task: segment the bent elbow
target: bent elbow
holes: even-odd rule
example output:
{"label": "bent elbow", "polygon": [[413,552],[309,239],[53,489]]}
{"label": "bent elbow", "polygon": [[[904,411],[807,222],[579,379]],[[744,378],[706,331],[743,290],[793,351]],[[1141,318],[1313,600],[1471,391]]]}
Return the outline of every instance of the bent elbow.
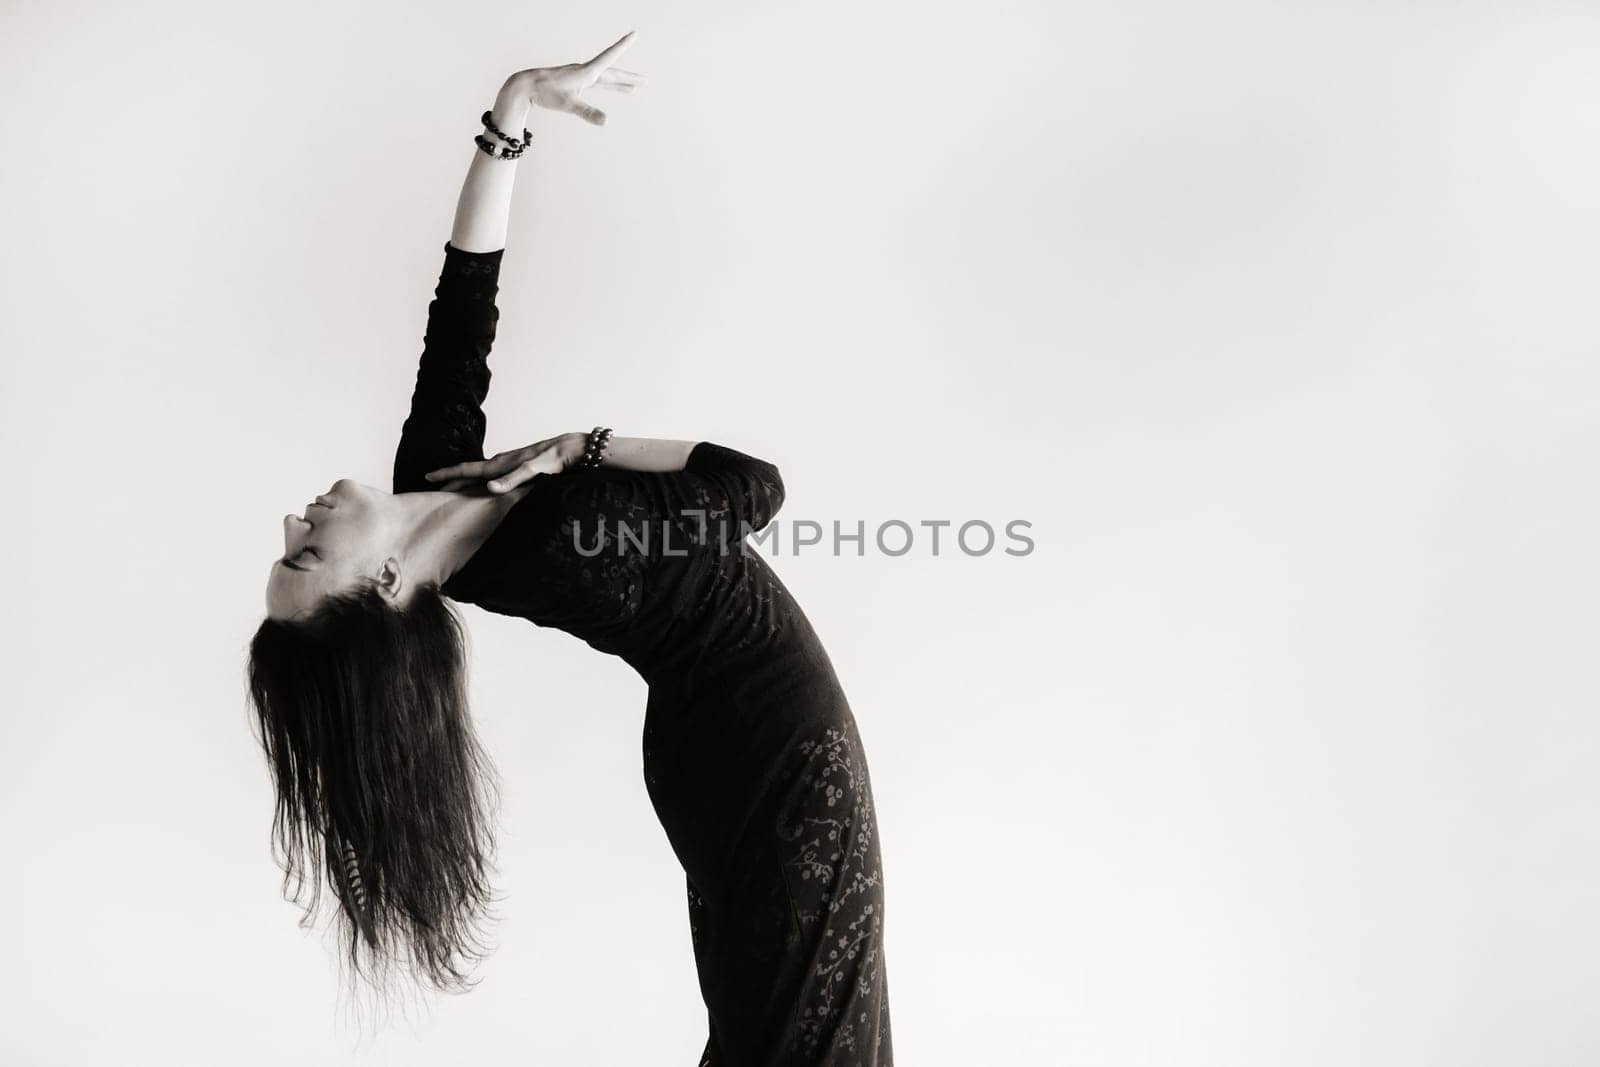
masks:
{"label": "bent elbow", "polygon": [[766,508],[765,521],[769,522],[779,513],[785,500],[786,492],[781,473],[776,465],[766,462],[760,475],[765,488]]}

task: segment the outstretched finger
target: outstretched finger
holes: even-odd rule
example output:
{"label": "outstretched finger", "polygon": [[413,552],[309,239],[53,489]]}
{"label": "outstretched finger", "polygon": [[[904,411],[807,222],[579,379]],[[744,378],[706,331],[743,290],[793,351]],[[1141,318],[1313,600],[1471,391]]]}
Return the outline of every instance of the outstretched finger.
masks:
{"label": "outstretched finger", "polygon": [[502,493],[527,483],[540,474],[559,474],[563,468],[562,461],[552,448],[519,464],[513,471],[489,481],[487,485],[491,492]]}
{"label": "outstretched finger", "polygon": [[426,481],[433,482],[439,482],[449,479],[474,476],[477,472],[468,468],[480,467],[482,463],[462,463],[426,472],[423,476]]}
{"label": "outstretched finger", "polygon": [[424,476],[425,480],[432,482],[455,478],[480,478],[499,474],[515,465],[517,461],[514,455],[503,453],[487,459],[476,461],[467,461],[427,472]]}
{"label": "outstretched finger", "polygon": [[622,92],[631,92],[645,82],[644,76],[621,71],[614,68],[601,73],[595,83],[595,87]]}
{"label": "outstretched finger", "polygon": [[598,84],[604,85],[611,84],[620,84],[637,85],[646,80],[646,75],[613,67],[601,71],[598,76]]}
{"label": "outstretched finger", "polygon": [[592,68],[604,68],[616,59],[631,43],[636,31],[631,30],[610,46],[598,54],[585,65]]}

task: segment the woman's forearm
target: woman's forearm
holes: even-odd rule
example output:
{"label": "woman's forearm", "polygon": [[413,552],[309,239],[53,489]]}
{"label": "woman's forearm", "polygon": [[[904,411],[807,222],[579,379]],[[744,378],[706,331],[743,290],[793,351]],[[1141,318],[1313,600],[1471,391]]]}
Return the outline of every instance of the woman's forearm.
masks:
{"label": "woman's forearm", "polygon": [[[676,440],[612,436],[604,453],[604,465],[621,469],[651,472],[683,471],[690,454],[699,442]],[[569,466],[575,466],[583,454],[589,436],[581,431],[564,435],[560,446],[563,457]]]}
{"label": "woman's forearm", "polygon": [[[505,248],[515,176],[520,159],[491,158],[474,144],[472,161],[459,198],[450,239],[451,246],[466,252],[490,252]],[[514,75],[501,89],[491,110],[493,123],[509,137],[521,140],[531,106],[528,91],[520,79]],[[499,140],[485,131],[485,136],[495,143]]]}

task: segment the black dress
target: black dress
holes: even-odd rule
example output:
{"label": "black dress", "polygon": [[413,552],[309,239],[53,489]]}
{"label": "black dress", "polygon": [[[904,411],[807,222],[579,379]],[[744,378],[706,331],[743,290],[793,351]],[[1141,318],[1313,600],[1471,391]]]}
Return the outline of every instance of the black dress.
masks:
{"label": "black dress", "polygon": [[[702,441],[681,472],[645,473],[606,467],[539,476],[472,558],[442,586],[451,599],[563,630],[630,664],[648,683],[642,762],[649,797],[687,876],[690,930],[711,1031],[701,1065],[828,1064],[890,1065],[892,1059],[883,944],[883,880],[869,777],[855,720],[828,657],[804,614],[758,551],[747,548],[742,533],[763,528],[782,505],[784,489],[775,466],[729,448]],[[483,456],[489,356],[496,332],[498,274],[503,251],[467,254],[446,243],[444,267],[429,311],[424,350],[395,461],[394,492],[430,489],[425,472]]]}

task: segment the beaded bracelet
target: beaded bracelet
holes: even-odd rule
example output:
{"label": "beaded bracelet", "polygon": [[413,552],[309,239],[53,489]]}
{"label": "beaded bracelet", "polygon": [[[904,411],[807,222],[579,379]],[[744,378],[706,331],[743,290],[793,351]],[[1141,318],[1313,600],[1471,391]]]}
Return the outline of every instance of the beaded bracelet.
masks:
{"label": "beaded bracelet", "polygon": [[531,141],[531,130],[524,128],[523,137],[520,141],[507,135],[493,124],[492,111],[486,110],[480,120],[486,129],[505,142],[497,154],[493,142],[481,134],[475,135],[474,140],[477,146],[492,158],[511,160],[518,158],[527,148]]}
{"label": "beaded bracelet", "polygon": [[503,147],[497,152],[493,143],[479,133],[474,138],[475,144],[491,158],[507,160],[514,160],[521,155],[522,151],[513,151]]}
{"label": "beaded bracelet", "polygon": [[578,467],[585,469],[591,469],[599,467],[604,462],[604,455],[613,432],[611,428],[595,426],[588,436],[584,453],[579,462]]}
{"label": "beaded bracelet", "polygon": [[527,147],[531,140],[531,130],[525,128],[523,132],[523,139],[520,141],[507,135],[492,123],[492,111],[487,110],[482,115],[481,122],[489,131],[506,142],[509,148],[519,152]]}

